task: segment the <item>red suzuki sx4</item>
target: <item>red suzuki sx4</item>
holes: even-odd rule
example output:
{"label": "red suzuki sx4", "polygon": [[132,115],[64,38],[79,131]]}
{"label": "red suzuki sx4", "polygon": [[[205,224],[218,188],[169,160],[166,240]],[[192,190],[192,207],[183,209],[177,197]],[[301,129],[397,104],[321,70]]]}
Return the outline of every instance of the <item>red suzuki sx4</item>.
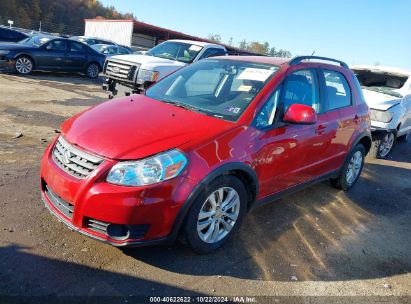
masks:
{"label": "red suzuki sx4", "polygon": [[[182,69],[153,85],[142,95],[133,95],[105,102],[67,120],[61,127],[61,133],[45,150],[41,168],[41,190],[45,205],[57,218],[71,229],[98,240],[117,246],[137,246],[170,242],[180,237],[196,252],[207,253],[220,247],[234,234],[248,210],[314,183],[329,179],[336,188],[348,190],[355,184],[361,173],[365,156],[371,146],[369,111],[356,78],[344,62],[322,57],[304,56],[291,59],[260,57],[225,56],[203,60]],[[123,70],[127,73],[138,73],[124,65]]]}

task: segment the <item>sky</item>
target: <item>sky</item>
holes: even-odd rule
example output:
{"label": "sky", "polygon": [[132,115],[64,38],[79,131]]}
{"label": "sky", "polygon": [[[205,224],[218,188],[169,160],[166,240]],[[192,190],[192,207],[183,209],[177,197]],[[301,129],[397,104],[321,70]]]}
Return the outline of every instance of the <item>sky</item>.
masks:
{"label": "sky", "polygon": [[331,57],[345,61],[349,64],[378,64],[411,69],[411,0],[405,0],[354,0],[281,0],[202,0],[175,0],[171,1],[161,0],[152,1],[146,0],[100,0],[105,5],[113,5],[118,11],[133,13],[139,21],[205,38],[210,34],[219,34],[225,43],[232,37],[235,45],[242,40],[268,42],[272,46],[289,50],[294,55],[311,55],[315,50],[315,55]]}

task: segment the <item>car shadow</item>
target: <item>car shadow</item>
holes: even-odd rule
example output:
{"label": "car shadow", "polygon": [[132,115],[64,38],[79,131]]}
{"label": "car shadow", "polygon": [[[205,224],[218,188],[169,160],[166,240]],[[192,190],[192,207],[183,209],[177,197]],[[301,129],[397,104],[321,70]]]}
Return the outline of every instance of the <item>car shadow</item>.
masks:
{"label": "car shadow", "polygon": [[[200,296],[204,294],[161,283],[123,274],[119,272],[113,272],[89,267],[77,264],[28,253],[29,248],[25,248],[14,244],[10,244],[4,247],[0,247],[1,264],[0,283],[0,303],[8,303],[1,300],[6,296],[12,296],[17,298],[7,298],[12,303],[66,303],[63,298],[52,298],[59,296],[77,296],[66,299],[74,302],[69,303],[90,303],[90,298],[94,296],[101,297],[101,303],[111,303],[111,299],[114,303],[148,303],[148,296]],[[34,295],[37,301],[30,301]],[[36,280],[31,279],[34,275]],[[23,294],[26,299],[22,299]]]}
{"label": "car shadow", "polygon": [[[362,176],[355,187],[347,193],[333,189],[328,182],[322,183],[286,197],[280,200],[259,208],[248,214],[242,226],[223,248],[209,255],[197,255],[180,244],[169,248],[159,247],[135,248],[123,249],[124,253],[138,260],[171,272],[194,275],[224,275],[247,279],[278,281],[288,281],[294,276],[300,280],[327,281],[380,278],[411,272],[411,243],[408,238],[411,224],[411,167],[392,166],[388,161],[381,163],[366,163]],[[394,152],[392,157],[401,159],[403,153],[397,156]],[[405,152],[409,154],[411,145],[407,145]]]}
{"label": "car shadow", "polygon": [[30,79],[50,81],[57,81],[66,83],[79,84],[88,84],[92,83],[99,84],[103,84],[104,78],[101,73],[100,76],[94,79],[91,79],[84,75],[80,73],[72,72],[60,72],[52,71],[54,72],[40,71],[34,71],[28,75],[20,75],[13,73],[2,73],[2,74],[14,76],[19,77],[23,79],[25,78]]}

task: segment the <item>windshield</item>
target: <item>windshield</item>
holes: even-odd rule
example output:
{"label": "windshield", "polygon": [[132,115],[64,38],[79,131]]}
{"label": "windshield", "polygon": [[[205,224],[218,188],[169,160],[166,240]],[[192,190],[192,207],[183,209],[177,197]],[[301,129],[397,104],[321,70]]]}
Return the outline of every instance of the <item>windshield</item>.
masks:
{"label": "windshield", "polygon": [[378,70],[364,70],[360,69],[358,70],[354,70],[356,76],[360,83],[362,88],[368,90],[373,91],[392,96],[402,98],[401,90],[409,77],[396,74],[390,73]]}
{"label": "windshield", "polygon": [[20,43],[23,44],[31,46],[36,46],[38,47],[42,45],[48,41],[52,39],[48,37],[36,36],[32,36],[34,37],[29,37],[21,41]]}
{"label": "windshield", "polygon": [[149,88],[146,92],[146,96],[161,101],[219,118],[232,121],[236,121],[249,105],[255,97],[265,85],[280,68],[272,65],[220,59],[205,59],[182,69],[171,75]]}
{"label": "windshield", "polygon": [[149,55],[166,59],[175,60],[186,63],[191,63],[202,49],[202,47],[197,45],[187,43],[177,42],[165,42],[160,44],[146,52],[146,55]]}

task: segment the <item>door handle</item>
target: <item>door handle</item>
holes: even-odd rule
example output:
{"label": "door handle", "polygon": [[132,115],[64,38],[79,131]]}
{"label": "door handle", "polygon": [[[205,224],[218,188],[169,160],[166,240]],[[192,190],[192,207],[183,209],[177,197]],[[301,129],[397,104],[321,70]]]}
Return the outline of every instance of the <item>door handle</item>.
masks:
{"label": "door handle", "polygon": [[356,114],[354,117],[353,121],[357,123],[359,122],[359,116]]}
{"label": "door handle", "polygon": [[316,129],[315,128],[315,132],[318,134],[320,134],[324,133],[324,132],[327,127],[325,125],[321,124],[319,125],[318,125]]}

